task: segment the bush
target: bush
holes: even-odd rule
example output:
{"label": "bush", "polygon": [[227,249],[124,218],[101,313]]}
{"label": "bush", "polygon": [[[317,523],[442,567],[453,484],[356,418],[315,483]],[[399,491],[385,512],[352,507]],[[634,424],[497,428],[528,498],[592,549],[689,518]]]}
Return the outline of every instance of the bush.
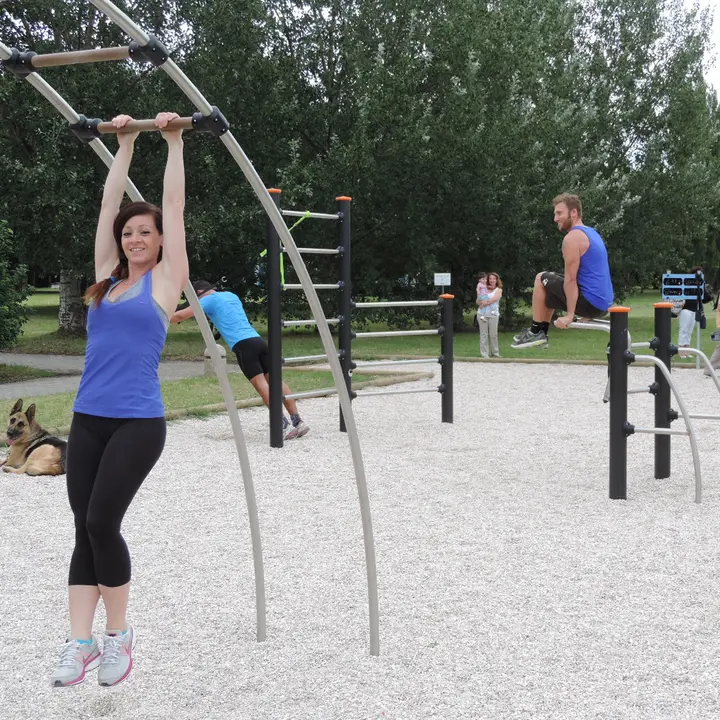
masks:
{"label": "bush", "polygon": [[24,322],[27,316],[27,312],[23,304],[28,292],[26,277],[27,270],[25,266],[18,263],[15,242],[12,231],[4,220],[0,220],[0,348],[6,348],[14,344],[20,333]]}

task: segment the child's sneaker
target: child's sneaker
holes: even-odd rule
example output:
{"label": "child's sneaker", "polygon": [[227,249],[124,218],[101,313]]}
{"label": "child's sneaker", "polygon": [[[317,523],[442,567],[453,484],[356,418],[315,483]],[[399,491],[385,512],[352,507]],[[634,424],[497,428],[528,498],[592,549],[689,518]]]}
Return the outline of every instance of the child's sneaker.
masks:
{"label": "child's sneaker", "polygon": [[111,687],[120,683],[130,674],[132,667],[132,652],[136,641],[133,627],[129,625],[127,631],[122,634],[104,634],[102,658],[98,672],[98,684],[104,687]]}
{"label": "child's sneaker", "polygon": [[90,643],[82,643],[73,639],[68,639],[63,646],[60,657],[51,676],[51,682],[54,687],[65,687],[80,684],[86,679],[86,673],[97,668],[101,660],[100,650],[96,639],[93,635]]}

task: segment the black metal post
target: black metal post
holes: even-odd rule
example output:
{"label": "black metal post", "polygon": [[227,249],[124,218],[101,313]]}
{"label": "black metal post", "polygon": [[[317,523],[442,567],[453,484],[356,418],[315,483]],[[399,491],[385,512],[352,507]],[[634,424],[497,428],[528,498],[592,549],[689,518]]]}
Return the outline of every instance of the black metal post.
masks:
{"label": "black metal post", "polygon": [[610,381],[609,442],[609,499],[627,499],[627,436],[626,431],[628,399],[628,365],[626,359],[626,351],[628,347],[628,308],[618,307],[611,308],[610,325],[609,373]]}
{"label": "black metal post", "polygon": [[441,421],[447,423],[453,423],[453,376],[454,348],[453,325],[453,302],[454,296],[450,294],[444,294],[439,297],[442,308],[441,362]]}
{"label": "black metal post", "polygon": [[[271,221],[268,219],[267,242],[267,313],[269,358],[270,362],[269,395],[270,446],[278,448],[283,447],[282,357],[281,279],[280,272],[280,260],[281,254],[279,237]],[[279,207],[281,190],[273,188],[268,190],[275,204]]]}
{"label": "black metal post", "polygon": [[[657,341],[654,354],[671,370],[671,303],[661,302],[654,304],[655,312],[655,337]],[[654,424],[656,428],[670,428],[671,424],[670,411],[671,389],[660,369],[655,368],[655,382],[657,389],[655,396],[655,411]],[[655,479],[661,479],[670,477],[671,471],[671,436],[655,434]]]}
{"label": "black metal post", "polygon": [[[351,317],[352,304],[351,259],[351,198],[347,196],[340,196],[336,198],[338,214],[338,238],[340,254],[340,281],[338,315],[339,319],[338,332],[339,359],[348,392],[352,402],[352,390],[351,369],[352,365],[351,344],[352,340]],[[346,432],[345,420],[340,409],[339,418],[339,428],[341,432]]]}

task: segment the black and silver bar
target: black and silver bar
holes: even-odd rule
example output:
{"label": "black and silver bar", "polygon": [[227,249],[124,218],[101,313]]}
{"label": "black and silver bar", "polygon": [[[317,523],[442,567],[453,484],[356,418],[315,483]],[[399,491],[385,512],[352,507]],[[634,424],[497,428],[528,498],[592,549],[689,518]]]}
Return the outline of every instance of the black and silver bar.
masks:
{"label": "black and silver bar", "polygon": [[[266,235],[267,239],[267,316],[269,359],[269,431],[271,447],[282,448],[284,443],[282,385],[282,326],[281,305],[280,240],[272,222],[268,218]],[[269,187],[268,191],[274,203],[279,207],[281,190]]]}
{"label": "black and silver bar", "polygon": [[398,390],[389,391],[355,392],[355,398],[366,397],[396,395],[407,394],[430,393],[436,393],[441,392],[441,388],[439,387],[427,389],[426,388],[420,389]]}
{"label": "black and silver bar", "polygon": [[284,400],[293,399],[312,398],[330,396],[338,393],[337,388],[327,388],[329,389],[293,393],[282,396]]}
{"label": "black and silver bar", "polygon": [[[313,284],[312,287],[317,290],[336,290],[340,288],[340,283],[335,283],[333,284]],[[283,290],[303,290],[304,286],[301,284],[286,284],[281,286]]]}
{"label": "black and silver bar", "polygon": [[[654,304],[655,359],[660,360],[667,369],[671,370],[671,303],[662,302]],[[670,428],[671,424],[670,410],[671,388],[664,372],[656,365],[654,380],[658,389],[654,397],[654,425],[658,428]],[[669,478],[671,473],[671,436],[658,434],[655,439],[654,455],[655,459],[655,479]]]}
{"label": "black and silver bar", "polygon": [[48,67],[52,67],[109,61],[120,61],[130,58],[130,51],[128,46],[123,47],[115,47],[91,49],[47,54],[40,54],[32,56],[30,60],[33,69],[39,69]]}
{"label": "black and silver bar", "polygon": [[628,395],[635,394],[647,394],[651,392],[650,387],[646,387],[642,388],[628,389],[627,393]]}
{"label": "black and silver bar", "polygon": [[294,217],[306,217],[315,219],[338,220],[338,215],[336,214],[318,213],[314,212],[306,213],[308,212],[289,210],[282,210],[281,213],[283,216]]}
{"label": "black and silver bar", "polygon": [[358,302],[353,305],[354,308],[379,308],[402,307],[408,307],[439,306],[439,300],[431,300],[429,301],[409,301],[405,302],[401,301]]}
{"label": "black and silver bar", "polygon": [[354,334],[354,338],[390,337],[409,336],[436,335],[441,334],[440,329],[433,329],[431,330],[392,331],[383,331],[359,332]]}
{"label": "black and silver bar", "polygon": [[[312,319],[307,320],[282,320],[282,326],[287,327],[294,326],[298,326],[317,325],[318,320]],[[340,321],[336,318],[326,318],[326,322],[330,325],[337,325]]]}
{"label": "black and silver bar", "polygon": [[320,354],[316,355],[298,356],[281,359],[284,365],[295,364],[301,364],[311,362],[318,360],[327,360],[328,356],[325,354]]}
{"label": "black and silver bar", "polygon": [[[338,255],[341,251],[337,248],[297,248],[297,251],[301,254],[315,254],[334,255]],[[281,252],[287,252],[284,247]]]}
{"label": "black and silver bar", "polygon": [[627,395],[628,385],[628,363],[633,360],[627,355],[628,333],[628,319],[629,307],[613,307],[611,313],[609,361],[609,374],[607,390],[610,405],[609,412],[609,499],[627,500],[627,448],[628,426],[627,415],[628,399]]}
{"label": "black and silver bar", "polygon": [[697,414],[689,413],[689,417],[694,419],[709,420],[720,420],[720,415],[701,414]]}
{"label": "black and silver bar", "polygon": [[661,435],[667,436],[676,435],[689,435],[688,430],[677,430],[670,428],[652,428],[640,427],[634,426],[634,433]]}
{"label": "black and silver bar", "polygon": [[355,363],[357,371],[368,367],[378,367],[404,365],[427,364],[440,362],[439,358],[428,358],[424,359],[396,360],[371,361],[365,362],[361,364]]}

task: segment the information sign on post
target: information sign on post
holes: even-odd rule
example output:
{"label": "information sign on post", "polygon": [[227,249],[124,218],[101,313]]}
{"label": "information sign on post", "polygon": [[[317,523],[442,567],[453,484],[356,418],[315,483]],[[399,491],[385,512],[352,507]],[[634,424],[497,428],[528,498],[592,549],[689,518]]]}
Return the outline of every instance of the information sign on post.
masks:
{"label": "information sign on post", "polygon": [[435,286],[441,286],[443,295],[445,292],[445,286],[451,286],[451,273],[434,273],[434,282]]}

